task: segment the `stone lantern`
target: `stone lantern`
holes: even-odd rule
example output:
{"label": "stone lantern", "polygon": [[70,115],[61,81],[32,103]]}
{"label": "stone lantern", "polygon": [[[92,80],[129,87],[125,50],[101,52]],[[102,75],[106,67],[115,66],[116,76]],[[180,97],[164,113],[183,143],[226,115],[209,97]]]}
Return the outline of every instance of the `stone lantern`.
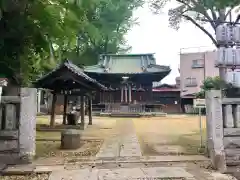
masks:
{"label": "stone lantern", "polygon": [[219,45],[217,53],[218,56],[216,62],[216,66],[219,67],[220,75],[221,78],[226,82],[231,84],[236,88],[240,88],[240,72],[236,70],[240,69],[240,26],[237,24],[228,23],[224,23],[224,24],[219,25],[216,30],[216,39]]}

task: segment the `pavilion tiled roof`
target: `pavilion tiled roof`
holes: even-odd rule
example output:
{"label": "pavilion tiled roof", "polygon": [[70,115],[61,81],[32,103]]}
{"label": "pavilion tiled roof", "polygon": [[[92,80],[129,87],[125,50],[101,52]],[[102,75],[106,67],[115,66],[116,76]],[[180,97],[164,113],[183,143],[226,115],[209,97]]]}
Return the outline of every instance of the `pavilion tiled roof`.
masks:
{"label": "pavilion tiled roof", "polygon": [[106,55],[102,55],[98,64],[93,66],[88,66],[84,67],[84,71],[88,73],[103,73],[112,74],[110,73],[119,74],[141,74],[145,73],[145,74],[149,73],[153,73],[170,72],[171,70],[169,66],[165,66],[159,65],[156,64],[156,61],[152,54],[124,54],[116,55],[108,54]]}
{"label": "pavilion tiled roof", "polygon": [[61,64],[54,69],[50,72],[39,79],[33,84],[41,84],[42,80],[43,81],[58,71],[63,68],[66,68],[73,73],[78,76],[84,79],[88,82],[97,86],[98,86],[99,89],[107,89],[106,87],[98,82],[94,79],[90,77],[84,73],[83,69],[77,66],[70,61],[68,60],[67,60]]}

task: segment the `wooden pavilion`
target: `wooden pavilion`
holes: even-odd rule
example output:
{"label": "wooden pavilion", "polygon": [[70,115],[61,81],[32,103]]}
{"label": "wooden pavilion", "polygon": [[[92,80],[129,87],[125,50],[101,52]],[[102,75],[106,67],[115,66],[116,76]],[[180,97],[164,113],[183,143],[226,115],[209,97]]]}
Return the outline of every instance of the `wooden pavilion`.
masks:
{"label": "wooden pavilion", "polygon": [[92,95],[97,91],[103,91],[107,89],[106,87],[99,83],[94,79],[91,78],[83,72],[83,70],[68,60],[67,60],[61,64],[49,73],[45,75],[39,79],[34,83],[34,87],[39,88],[50,89],[53,96],[52,100],[51,115],[51,121],[50,125],[54,127],[55,117],[55,107],[57,99],[57,95],[64,95],[63,124],[66,124],[67,111],[68,97],[71,96],[80,96],[81,102],[81,124],[84,128],[85,119],[84,121],[85,111],[85,97],[89,98],[88,99],[88,105],[89,125],[93,124],[92,123]]}

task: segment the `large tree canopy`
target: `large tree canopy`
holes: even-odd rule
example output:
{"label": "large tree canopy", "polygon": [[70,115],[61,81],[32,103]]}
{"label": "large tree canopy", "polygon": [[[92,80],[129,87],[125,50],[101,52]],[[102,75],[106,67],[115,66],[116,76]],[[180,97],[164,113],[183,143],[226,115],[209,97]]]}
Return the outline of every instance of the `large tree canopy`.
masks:
{"label": "large tree canopy", "polygon": [[55,67],[55,65],[65,58],[70,58],[80,65],[96,63],[99,53],[116,53],[129,48],[126,44],[124,36],[134,22],[132,15],[133,10],[142,4],[142,0],[43,0],[39,1],[27,0],[2,0],[0,3],[0,69],[1,73],[12,79],[15,83],[22,84],[28,84],[33,80],[43,73]]}
{"label": "large tree canopy", "polygon": [[[180,26],[181,22],[185,20],[190,22],[196,26],[202,31],[212,40],[213,44],[217,46],[217,41],[216,43],[215,35],[208,31],[204,26],[205,23],[209,23],[214,31],[215,32],[218,25],[223,22],[226,21],[231,11],[236,13],[240,11],[239,6],[240,5],[239,0],[184,0],[173,0],[176,1],[178,5],[177,6],[170,9],[168,13],[169,17],[169,22],[170,26],[177,30]],[[154,12],[157,13],[164,7],[169,0],[150,0],[151,7]]]}
{"label": "large tree canopy", "polygon": [[235,6],[240,4],[239,0],[214,0],[216,1],[216,5],[220,8],[229,7],[235,7]]}

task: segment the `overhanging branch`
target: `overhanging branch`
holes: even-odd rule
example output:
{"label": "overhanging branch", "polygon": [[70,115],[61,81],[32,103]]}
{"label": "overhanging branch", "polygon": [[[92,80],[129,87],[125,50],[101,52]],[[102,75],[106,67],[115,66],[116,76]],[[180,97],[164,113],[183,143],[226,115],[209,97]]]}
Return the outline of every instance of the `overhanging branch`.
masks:
{"label": "overhanging branch", "polygon": [[205,33],[212,41],[217,48],[217,42],[213,36],[212,37],[211,33],[208,32],[204,27],[200,25],[192,18],[186,15],[182,15],[184,18],[192,23]]}
{"label": "overhanging branch", "polygon": [[[208,13],[206,7],[202,4],[199,2],[195,0],[191,0],[191,1],[195,7],[195,11],[201,14],[206,18],[207,18],[210,23],[210,24],[215,31],[216,27],[216,26],[213,20],[214,20],[216,19],[212,19]],[[217,14],[212,10],[210,9],[212,13],[212,16],[214,16]],[[200,10],[197,10],[198,9]]]}

